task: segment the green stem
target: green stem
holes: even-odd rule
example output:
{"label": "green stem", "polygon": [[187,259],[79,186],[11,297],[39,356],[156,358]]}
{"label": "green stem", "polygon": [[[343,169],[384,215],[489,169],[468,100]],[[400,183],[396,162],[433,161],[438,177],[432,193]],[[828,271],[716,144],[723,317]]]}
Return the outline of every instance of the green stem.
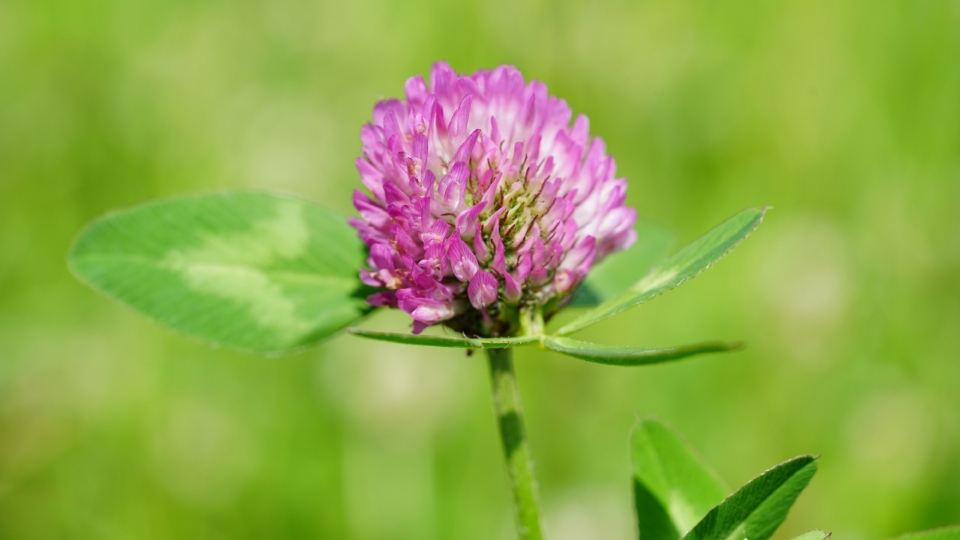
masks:
{"label": "green stem", "polygon": [[512,349],[488,349],[494,410],[497,416],[515,507],[515,518],[519,540],[539,540],[543,538],[540,517],[539,490],[534,471],[534,465],[529,445],[526,438],[520,394],[513,368]]}

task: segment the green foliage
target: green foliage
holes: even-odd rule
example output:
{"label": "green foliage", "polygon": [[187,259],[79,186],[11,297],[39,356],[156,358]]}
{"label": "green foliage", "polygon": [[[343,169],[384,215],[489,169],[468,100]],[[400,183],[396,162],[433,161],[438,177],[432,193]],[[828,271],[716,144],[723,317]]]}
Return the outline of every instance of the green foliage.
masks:
{"label": "green foliage", "polygon": [[785,519],[791,506],[816,472],[816,459],[812,456],[800,456],[787,461],[770,469],[748,483],[709,512],[684,538],[691,540],[736,540],[740,539],[767,540]]}
{"label": "green foliage", "polygon": [[369,311],[357,279],[357,269],[363,262],[363,251],[354,231],[345,223],[345,218],[319,206],[298,199],[264,193],[235,191],[163,200],[108,214],[90,224],[78,237],[68,257],[75,275],[93,288],[174,329],[217,345],[261,353],[292,350],[312,343],[337,332]]}
{"label": "green foliage", "polygon": [[747,208],[716,227],[657,266],[627,290],[608,300],[560,328],[556,333],[560,335],[570,334],[640,304],[674,288],[695,277],[715,263],[753,232],[763,219],[766,208]]}
{"label": "green foliage", "polygon": [[[765,472],[722,501],[725,490],[716,478],[675,432],[656,420],[641,420],[635,429],[632,441],[635,503],[641,539],[646,540],[676,540],[681,537],[688,540],[767,540],[785,519],[790,508],[816,471],[816,457],[802,456],[787,461]],[[803,540],[814,540],[815,536],[808,538],[804,535]]]}
{"label": "green foliage", "polygon": [[[631,439],[631,447],[634,472],[634,502],[640,539],[648,540],[768,540],[785,519],[790,509],[817,470],[816,458],[808,455],[796,457],[766,471],[725,499],[726,490],[720,480],[677,433],[658,420],[648,418],[637,421]],[[960,525],[902,535],[894,540],[960,540]],[[792,540],[828,540],[832,534],[821,530],[813,530],[796,537]]]}
{"label": "green foliage", "polygon": [[713,507],[722,501],[728,492],[719,479],[680,436],[664,424],[654,419],[641,419],[633,430],[631,445],[634,474],[634,499],[640,535],[643,540],[676,540],[686,534]]}
{"label": "green foliage", "polygon": [[680,359],[699,354],[730,351],[742,348],[742,343],[707,342],[671,348],[649,348],[629,346],[608,345],[591,343],[564,337],[547,336],[542,340],[545,348],[577,358],[601,364],[624,366],[636,366],[666,362]]}

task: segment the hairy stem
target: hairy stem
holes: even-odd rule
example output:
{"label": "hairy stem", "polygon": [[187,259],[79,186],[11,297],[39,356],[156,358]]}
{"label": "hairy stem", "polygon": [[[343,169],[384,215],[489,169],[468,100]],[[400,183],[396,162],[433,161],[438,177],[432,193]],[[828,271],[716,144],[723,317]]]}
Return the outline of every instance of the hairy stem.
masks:
{"label": "hairy stem", "polygon": [[515,518],[519,540],[539,540],[543,538],[540,517],[539,490],[534,471],[534,465],[528,442],[526,438],[520,394],[513,368],[513,354],[511,349],[488,349],[491,377],[492,397],[506,460],[507,468],[515,505]]}

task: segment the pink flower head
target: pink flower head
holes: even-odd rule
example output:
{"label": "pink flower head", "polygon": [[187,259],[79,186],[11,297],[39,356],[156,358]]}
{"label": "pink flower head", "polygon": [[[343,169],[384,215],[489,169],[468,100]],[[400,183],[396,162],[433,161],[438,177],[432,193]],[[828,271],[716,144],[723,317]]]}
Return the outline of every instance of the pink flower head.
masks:
{"label": "pink flower head", "polygon": [[572,114],[566,102],[548,94],[545,84],[535,81],[527,83],[512,65],[464,76],[457,75],[445,62],[433,65],[429,86],[419,75],[406,82],[406,100],[389,99],[374,106],[374,122],[362,128],[363,155],[356,163],[368,195],[357,190],[353,201],[361,217],[350,221],[369,248],[368,269],[361,270],[362,282],[384,290],[367,298],[372,305],[400,307],[414,318],[414,332],[438,323],[477,335],[509,335],[517,330],[517,314],[556,309],[566,303],[594,264],[611,253],[629,247],[635,239],[635,209],[624,206],[627,179],[615,177],[615,164],[599,137],[589,137],[587,117],[581,115],[571,124]]}

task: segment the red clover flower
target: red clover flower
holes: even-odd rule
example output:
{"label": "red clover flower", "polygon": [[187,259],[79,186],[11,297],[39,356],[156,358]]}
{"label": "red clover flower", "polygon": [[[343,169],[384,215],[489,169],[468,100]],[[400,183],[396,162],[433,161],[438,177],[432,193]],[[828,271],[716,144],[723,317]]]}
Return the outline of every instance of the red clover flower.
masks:
{"label": "red clover flower", "polygon": [[382,290],[368,297],[371,305],[398,307],[412,316],[414,333],[439,323],[474,336],[507,336],[536,327],[568,302],[595,262],[634,243],[636,211],[624,205],[627,181],[615,176],[615,164],[599,137],[589,137],[588,119],[580,114],[571,125],[572,114],[565,101],[548,94],[546,86],[538,81],[525,82],[520,72],[511,65],[459,76],[444,62],[432,67],[429,86],[420,75],[410,78],[405,85],[406,100],[390,99],[375,104],[372,123],[362,127],[363,156],[355,162],[369,195],[356,190],[353,201],[361,217],[350,221],[369,248],[368,267],[360,272],[362,282]]}

